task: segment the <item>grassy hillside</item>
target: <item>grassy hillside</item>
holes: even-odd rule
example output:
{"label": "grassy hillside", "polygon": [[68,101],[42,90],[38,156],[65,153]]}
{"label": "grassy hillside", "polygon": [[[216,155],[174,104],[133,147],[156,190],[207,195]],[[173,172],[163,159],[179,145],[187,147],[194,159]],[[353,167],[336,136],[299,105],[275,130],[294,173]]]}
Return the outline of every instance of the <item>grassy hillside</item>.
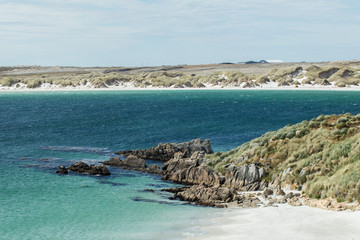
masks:
{"label": "grassy hillside", "polygon": [[[0,75],[0,85],[7,87],[14,86],[18,88],[24,87],[31,88],[37,88],[44,84],[62,87],[70,87],[84,86],[96,88],[104,88],[112,86],[130,86],[143,88],[150,87],[199,88],[207,86],[205,85],[227,87],[238,87],[249,88],[272,82],[280,86],[317,85],[334,85],[338,87],[357,86],[360,82],[360,68],[359,64],[340,64],[301,65],[288,67],[280,66],[276,69],[277,65],[256,65],[250,69],[247,64],[240,65],[231,69],[225,69],[220,66],[212,67],[204,67],[208,72],[201,72],[203,69],[194,70],[190,67],[177,68],[172,70],[155,70],[148,72],[141,72],[140,70],[118,71],[111,69],[97,69],[90,73],[88,69],[69,72],[55,72],[28,74],[22,74]],[[257,70],[264,68],[269,69],[266,73],[261,73]],[[217,69],[220,71],[214,71],[210,69]]]}
{"label": "grassy hillside", "polygon": [[349,201],[358,200],[360,203],[360,114],[353,116],[351,114],[333,115],[326,116],[322,115],[309,121],[304,121],[295,125],[289,125],[277,131],[267,133],[228,152],[220,152],[207,156],[211,159],[210,166],[217,171],[224,172],[229,163],[237,166],[257,162],[266,169],[268,173],[267,180],[272,181],[278,178],[283,185],[289,185],[293,188],[300,190],[307,196],[313,198],[325,198],[330,197],[335,198],[339,201]]}

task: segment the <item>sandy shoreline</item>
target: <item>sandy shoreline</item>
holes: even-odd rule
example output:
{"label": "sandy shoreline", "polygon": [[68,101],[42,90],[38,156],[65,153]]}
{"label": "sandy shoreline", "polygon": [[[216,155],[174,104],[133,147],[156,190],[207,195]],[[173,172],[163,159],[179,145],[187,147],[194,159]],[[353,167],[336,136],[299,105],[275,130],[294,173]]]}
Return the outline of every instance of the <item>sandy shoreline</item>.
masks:
{"label": "sandy shoreline", "polygon": [[210,220],[213,224],[203,227],[199,227],[201,231],[206,233],[202,235],[196,235],[186,238],[186,240],[217,240],[224,239],[228,240],[247,239],[263,240],[268,239],[286,240],[291,239],[297,240],[348,239],[358,239],[360,234],[360,212],[353,212],[349,211],[335,212],[304,206],[298,207],[294,207],[287,205],[279,205],[279,207],[246,208],[242,209],[233,208],[225,210],[223,216]]}
{"label": "sandy shoreline", "polygon": [[178,91],[195,90],[294,90],[298,91],[305,90],[310,91],[308,90],[315,91],[360,91],[360,86],[355,86],[343,88],[332,86],[301,86],[297,87],[291,86],[284,86],[280,87],[274,86],[267,86],[261,85],[263,86],[251,88],[233,87],[221,87],[215,86],[217,87],[210,86],[203,88],[171,88],[149,87],[145,88],[131,87],[124,87],[122,86],[118,87],[114,86],[106,88],[100,88],[78,87],[72,87],[54,88],[42,87],[31,89],[33,88],[26,88],[4,87],[0,87],[0,92],[36,92],[73,91],[138,91],[161,90],[174,90]]}

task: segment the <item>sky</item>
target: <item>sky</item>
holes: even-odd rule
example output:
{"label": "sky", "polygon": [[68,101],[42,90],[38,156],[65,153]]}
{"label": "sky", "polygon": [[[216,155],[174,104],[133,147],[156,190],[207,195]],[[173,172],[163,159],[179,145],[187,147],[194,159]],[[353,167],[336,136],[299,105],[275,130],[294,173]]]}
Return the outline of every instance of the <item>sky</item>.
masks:
{"label": "sky", "polygon": [[268,59],[278,59],[288,62],[308,61],[306,62],[348,60],[360,59],[360,0],[354,0],[142,0],[16,0],[8,1],[0,0],[0,65],[5,66],[15,65],[112,66],[150,66],[192,64],[201,64]]}

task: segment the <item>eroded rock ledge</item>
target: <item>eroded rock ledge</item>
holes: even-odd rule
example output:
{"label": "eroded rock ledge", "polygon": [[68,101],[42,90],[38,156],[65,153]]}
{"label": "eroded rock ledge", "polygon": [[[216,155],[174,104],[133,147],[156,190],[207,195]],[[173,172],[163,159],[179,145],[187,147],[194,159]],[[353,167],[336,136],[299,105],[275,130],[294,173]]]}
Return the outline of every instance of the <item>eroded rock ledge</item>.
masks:
{"label": "eroded rock ledge", "polygon": [[[179,188],[163,189],[174,194],[172,198],[204,206],[221,207],[244,207],[275,206],[286,203],[293,206],[298,206],[305,205],[333,210],[360,210],[359,205],[340,203],[333,199],[318,200],[301,196],[300,192],[292,191],[285,193],[281,187],[282,185],[280,178],[269,183],[266,179],[268,166],[258,163],[244,164],[240,166],[232,164],[227,164],[223,172],[215,171],[208,166],[209,161],[206,157],[205,153],[212,153],[212,151],[209,140],[196,139],[185,143],[172,143],[160,144],[156,147],[146,150],[124,151],[117,153],[128,157],[122,161],[120,157],[112,157],[109,161],[105,161],[104,164],[129,169],[161,175],[163,180],[165,180],[186,185],[187,186]],[[147,166],[144,159],[161,160],[166,162],[162,165],[161,169],[156,165]]]}
{"label": "eroded rock ledge", "polygon": [[184,153],[184,157],[190,157],[194,152],[199,151],[207,153],[213,153],[209,140],[203,140],[199,138],[187,142],[177,143],[164,143],[166,144],[159,143],[157,146],[150,149],[140,150],[141,149],[133,150],[129,150],[117,152],[116,154],[126,156],[126,157],[131,155],[135,156],[139,158],[152,160],[167,161],[174,157],[175,153],[180,152]]}

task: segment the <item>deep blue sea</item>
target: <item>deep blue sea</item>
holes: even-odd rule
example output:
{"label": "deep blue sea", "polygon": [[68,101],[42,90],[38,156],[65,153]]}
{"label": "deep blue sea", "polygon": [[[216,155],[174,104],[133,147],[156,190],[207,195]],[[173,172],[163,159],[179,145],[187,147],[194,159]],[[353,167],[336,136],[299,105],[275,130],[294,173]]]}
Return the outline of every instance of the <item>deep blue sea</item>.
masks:
{"label": "deep blue sea", "polygon": [[321,114],[360,113],[360,92],[301,91],[213,90],[153,91],[122,91],[32,92],[0,93],[0,239],[181,239],[190,234],[196,234],[200,225],[208,224],[207,220],[224,210],[186,205],[180,202],[168,200],[169,195],[160,191],[148,192],[143,189],[158,189],[176,186],[169,182],[163,182],[157,176],[114,168],[110,168],[112,175],[108,177],[96,177],[74,174],[60,176],[54,173],[59,165],[69,165],[80,160],[93,163],[109,159],[114,151],[152,147],[161,142],[181,142],[197,138],[210,139],[214,150],[219,151],[229,150],[268,131],[276,130],[286,125],[308,120]]}

